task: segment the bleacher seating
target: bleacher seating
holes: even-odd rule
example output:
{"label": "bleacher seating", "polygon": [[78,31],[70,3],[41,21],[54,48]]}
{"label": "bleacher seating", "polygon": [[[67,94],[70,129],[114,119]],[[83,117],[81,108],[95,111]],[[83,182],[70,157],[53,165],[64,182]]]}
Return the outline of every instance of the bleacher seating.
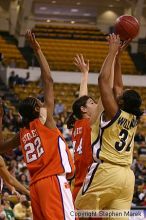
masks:
{"label": "bleacher seating", "polygon": [[[56,83],[54,85],[54,91],[55,99],[60,100],[64,103],[67,111],[71,111],[71,107],[76,97],[75,96],[76,92],[79,90],[79,86],[78,84]],[[40,93],[41,95],[42,90],[39,86],[34,83],[30,83],[30,84],[24,87],[17,85],[16,87],[15,85],[14,92],[20,97],[18,98],[23,99],[27,97],[28,96],[33,96],[37,97]],[[146,109],[146,88],[142,87],[129,87],[139,92],[143,100],[142,109]],[[88,85],[89,91],[89,95],[95,99],[96,101],[99,97],[99,91],[98,86],[94,85]]]}
{"label": "bleacher seating", "polygon": [[[104,59],[107,53],[108,49],[107,44],[105,40],[105,35],[99,30],[95,27],[86,28],[73,26],[69,27],[65,26],[53,26],[41,25],[37,25],[34,29],[36,36],[49,63],[52,70],[65,71],[75,71],[76,69],[73,64],[73,60],[74,56],[78,53],[82,53],[86,59],[90,59],[90,72],[99,72]],[[1,32],[0,38],[1,50],[0,52],[4,54],[4,62],[6,65],[20,67],[25,68],[28,62],[31,66],[33,57],[32,52],[26,48],[29,51],[28,56],[23,57],[23,49],[19,50],[16,45],[17,42],[11,41],[11,37],[7,32],[5,35]],[[123,73],[130,74],[134,74],[137,72],[134,64],[132,60],[127,51],[125,51],[122,58],[122,68]],[[27,61],[24,59],[28,59]]]}
{"label": "bleacher seating", "polygon": [[103,33],[96,27],[91,27],[93,26],[88,27],[80,26],[63,26],[39,24],[38,24],[34,27],[33,31],[36,35],[37,37],[50,38],[55,38],[72,39],[78,39],[95,40],[105,40],[104,33]]}
{"label": "bleacher seating", "polygon": [[20,67],[25,68],[27,66],[27,62],[26,61],[15,44],[13,42],[9,41],[8,41],[2,36],[0,36],[0,42],[1,48],[0,46],[0,51],[4,56],[4,64],[9,65],[14,65],[13,68],[16,64],[16,67]]}
{"label": "bleacher seating", "polygon": [[[41,46],[44,53],[47,58],[52,70],[72,71],[76,70],[73,64],[73,60],[74,56],[78,53],[82,53],[85,57],[90,60],[90,72],[99,72],[104,59],[105,59],[108,50],[108,46],[105,38],[105,34],[103,33],[95,27],[89,27],[67,26],[57,26],[38,24],[33,30]],[[123,73],[128,74],[137,74],[136,68],[128,52],[124,51],[122,59],[122,69]]]}
{"label": "bleacher seating", "polygon": [[[75,55],[79,53],[83,54],[85,58],[90,60],[90,71],[93,72],[99,72],[103,62],[107,54],[108,48],[107,43],[103,41],[72,40],[64,39],[53,39],[40,38],[36,39],[38,40],[45,55],[46,56],[52,70],[69,71],[75,71],[76,70],[73,64],[73,59]],[[122,69],[123,73],[130,74],[136,74],[136,68],[132,60],[127,51],[124,51],[122,59]]]}

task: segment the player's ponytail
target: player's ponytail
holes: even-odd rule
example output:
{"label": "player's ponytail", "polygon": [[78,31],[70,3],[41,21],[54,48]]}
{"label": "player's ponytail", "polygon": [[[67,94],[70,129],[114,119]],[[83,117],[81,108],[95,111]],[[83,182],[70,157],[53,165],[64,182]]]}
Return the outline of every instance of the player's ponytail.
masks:
{"label": "player's ponytail", "polygon": [[66,121],[67,125],[68,130],[69,129],[72,129],[74,126],[75,122],[77,119],[73,113],[71,113],[67,119],[67,123]]}
{"label": "player's ponytail", "polygon": [[72,111],[73,111],[72,113],[67,120],[67,126],[69,129],[73,128],[76,120],[84,118],[83,117],[83,112],[81,110],[82,105],[84,107],[86,106],[87,100],[91,97],[84,95],[86,96],[82,96],[76,100],[75,101],[72,106]]}
{"label": "player's ponytail", "polygon": [[141,109],[140,110],[141,103],[142,105],[142,101],[140,95],[134,90],[127,90],[123,93],[123,97],[124,105],[123,110],[127,112],[136,116],[137,118],[137,120],[139,120],[143,113]]}
{"label": "player's ponytail", "polygon": [[39,117],[39,112],[35,111],[35,107],[37,106],[37,101],[36,99],[32,97],[29,97],[25,99],[20,103],[19,108],[19,112],[22,118],[22,127],[29,127],[29,123],[35,119]]}

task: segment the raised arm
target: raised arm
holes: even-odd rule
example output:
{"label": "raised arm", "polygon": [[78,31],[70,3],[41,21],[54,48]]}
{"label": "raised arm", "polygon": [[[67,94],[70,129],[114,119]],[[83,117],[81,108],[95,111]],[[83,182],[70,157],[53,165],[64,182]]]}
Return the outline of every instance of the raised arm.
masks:
{"label": "raised arm", "polygon": [[[94,114],[92,116],[90,120],[91,125],[94,125],[94,123],[96,127],[96,122],[98,121],[99,117],[103,111],[104,110],[102,102],[101,97],[99,97],[96,110]],[[114,80],[114,72],[115,62],[115,58],[114,58],[110,72],[108,80],[109,82],[110,87],[113,88]],[[109,37],[106,39],[109,40]]]}
{"label": "raised arm", "polygon": [[26,36],[27,39],[30,45],[33,49],[39,63],[41,70],[41,78],[43,83],[44,95],[45,106],[47,109],[47,119],[45,125],[48,127],[55,127],[55,123],[53,119],[54,103],[54,97],[53,84],[53,80],[52,78],[50,69],[47,61],[44,55],[38,42],[36,41],[35,36],[30,30],[28,30]]}
{"label": "raised arm", "polygon": [[10,174],[7,169],[4,161],[2,157],[0,157],[0,175],[4,181],[12,186],[13,186],[19,191],[24,194],[28,195],[29,197],[29,192],[22,184],[17,181],[17,179]]}
{"label": "raised arm", "polygon": [[84,58],[82,54],[78,55],[78,53],[74,59],[74,63],[78,68],[81,71],[82,75],[80,85],[79,97],[86,95],[88,95],[88,82],[89,66],[89,61],[88,59],[86,63],[84,60]]}
{"label": "raised arm", "polygon": [[115,70],[114,79],[114,85],[113,89],[115,97],[117,98],[123,91],[123,83],[122,78],[121,63],[121,57],[123,53],[123,52],[128,45],[130,41],[131,43],[131,39],[128,39],[130,40],[124,42],[119,49],[117,55],[116,54],[115,64],[115,68],[114,72]]}
{"label": "raised arm", "polygon": [[114,34],[113,34],[109,36],[109,51],[107,56],[105,60],[101,69],[100,74],[98,80],[100,92],[102,102],[106,115],[106,120],[111,120],[115,115],[118,110],[118,105],[114,97],[113,89],[112,88],[110,84],[109,79],[111,72],[113,62],[115,58],[117,52],[120,46],[120,38]]}
{"label": "raised arm", "polygon": [[115,71],[114,80],[114,84],[113,89],[115,97],[116,98],[122,93],[123,89],[122,73],[121,68],[121,54],[119,51],[117,55],[116,54],[115,63]]}

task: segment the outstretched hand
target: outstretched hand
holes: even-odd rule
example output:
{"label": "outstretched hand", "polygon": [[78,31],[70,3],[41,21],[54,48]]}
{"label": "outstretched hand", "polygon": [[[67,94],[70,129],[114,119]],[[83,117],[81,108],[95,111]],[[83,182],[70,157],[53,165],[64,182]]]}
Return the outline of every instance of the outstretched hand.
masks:
{"label": "outstretched hand", "polygon": [[89,71],[89,61],[88,59],[86,63],[82,54],[79,55],[78,53],[74,59],[74,63],[79,69],[82,73],[88,73]]}
{"label": "outstretched hand", "polygon": [[110,34],[107,38],[109,45],[109,52],[117,53],[121,45],[120,39],[119,35],[115,35],[113,32],[112,34]]}
{"label": "outstretched hand", "polygon": [[26,34],[26,38],[30,46],[30,48],[31,46],[33,50],[38,51],[36,50],[40,49],[40,46],[35,37],[35,34],[30,31],[32,30],[27,30]]}

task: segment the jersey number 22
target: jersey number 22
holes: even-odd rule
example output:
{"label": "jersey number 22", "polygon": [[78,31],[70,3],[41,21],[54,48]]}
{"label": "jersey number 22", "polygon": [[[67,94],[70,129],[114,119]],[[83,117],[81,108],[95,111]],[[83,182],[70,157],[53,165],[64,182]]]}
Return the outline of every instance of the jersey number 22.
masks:
{"label": "jersey number 22", "polygon": [[26,159],[27,163],[31,163],[31,162],[36,160],[44,153],[44,149],[42,148],[41,141],[39,137],[35,137],[37,138],[34,140],[34,143],[29,143],[24,146],[24,148],[26,152]]}

